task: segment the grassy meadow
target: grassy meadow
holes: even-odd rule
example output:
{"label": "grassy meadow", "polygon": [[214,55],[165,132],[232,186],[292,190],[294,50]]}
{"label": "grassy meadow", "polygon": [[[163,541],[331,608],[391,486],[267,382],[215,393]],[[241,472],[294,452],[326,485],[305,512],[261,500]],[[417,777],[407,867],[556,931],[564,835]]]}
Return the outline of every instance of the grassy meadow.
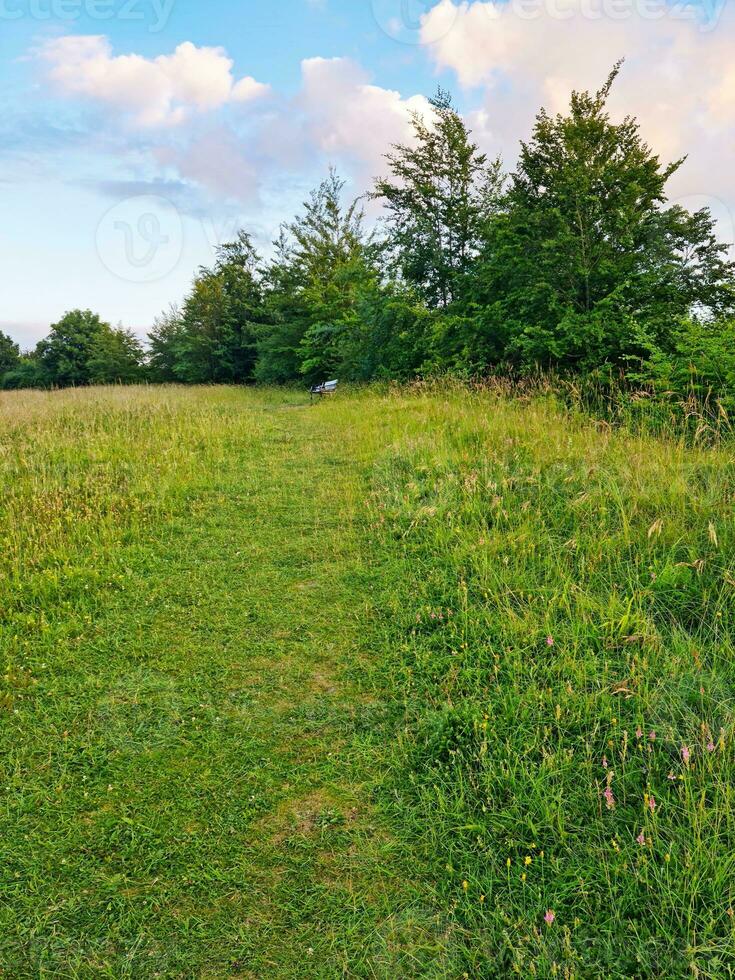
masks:
{"label": "grassy meadow", "polygon": [[303,393],[272,389],[149,387],[0,394],[0,976],[12,978],[418,977],[717,978],[735,977],[735,802],[733,620],[735,613],[735,442],[704,446],[664,429],[656,434],[599,423],[548,395],[418,386],[348,390],[310,408]]}

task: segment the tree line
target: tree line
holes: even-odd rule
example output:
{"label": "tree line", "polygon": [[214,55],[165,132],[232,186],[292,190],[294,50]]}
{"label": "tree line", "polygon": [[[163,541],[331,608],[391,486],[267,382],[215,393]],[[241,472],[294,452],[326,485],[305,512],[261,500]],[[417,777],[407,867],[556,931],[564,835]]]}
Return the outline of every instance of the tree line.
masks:
{"label": "tree line", "polygon": [[[10,339],[0,336],[0,371],[3,387],[51,386],[144,380],[198,383],[311,382],[335,376],[346,380],[403,379],[445,372],[476,376],[490,371],[552,369],[575,373],[609,370],[670,385],[692,382],[726,391],[735,383],[732,316],[735,303],[735,269],[706,209],[692,213],[668,201],[667,184],[685,160],[664,164],[644,141],[634,117],[612,122],[606,105],[620,65],[616,66],[598,93],[574,92],[567,112],[553,116],[541,109],[512,174],[481,152],[447,92],[437,91],[429,118],[413,115],[413,141],[389,150],[386,172],[364,199],[344,201],[344,183],[332,169],[292,220],[282,226],[269,260],[262,259],[245,230],[217,250],[213,267],[200,269],[182,306],[173,306],[156,320],[145,349],[129,331],[112,327],[87,310],[68,313],[32,353],[22,356]],[[371,200],[381,206],[381,219],[369,231],[364,212]]]}

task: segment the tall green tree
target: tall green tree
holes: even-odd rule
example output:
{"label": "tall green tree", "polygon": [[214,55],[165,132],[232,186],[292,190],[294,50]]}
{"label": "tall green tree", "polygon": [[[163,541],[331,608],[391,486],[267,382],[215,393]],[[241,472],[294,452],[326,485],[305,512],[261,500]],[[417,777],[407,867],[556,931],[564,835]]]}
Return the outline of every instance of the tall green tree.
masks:
{"label": "tall green tree", "polygon": [[258,381],[269,383],[284,383],[301,378],[302,349],[301,343],[311,321],[310,316],[311,312],[304,289],[305,279],[302,267],[297,257],[288,226],[283,225],[280,230],[278,238],[274,241],[274,255],[264,272],[266,323],[260,330],[255,376]]}
{"label": "tall green tree", "polygon": [[679,206],[667,206],[666,184],[684,161],[664,165],[643,140],[635,118],[612,122],[605,106],[621,65],[616,66],[598,93],[573,92],[569,113],[552,116],[540,111],[530,140],[522,145],[517,171],[513,173],[502,213],[490,223],[485,249],[469,291],[478,314],[476,350],[489,357],[506,357],[522,365],[551,364],[587,368],[606,362],[620,362],[671,346],[677,323],[695,309],[708,316],[729,310],[733,299],[733,269],[715,235],[713,219],[706,209],[691,215]]}
{"label": "tall green tree", "polygon": [[427,366],[427,355],[431,347],[437,312],[429,310],[413,290],[402,283],[380,282],[376,276],[361,288],[358,299],[354,324],[345,338],[342,357],[345,377],[351,380],[393,379],[406,380],[416,376]]}
{"label": "tall green tree", "polygon": [[0,376],[13,369],[18,365],[20,358],[20,350],[18,345],[7,335],[0,331]]}
{"label": "tall green tree", "polygon": [[16,365],[4,373],[0,379],[0,386],[6,390],[14,390],[40,388],[47,387],[48,383],[46,376],[41,368],[35,353],[22,355]]}
{"label": "tall green tree", "polygon": [[142,379],[143,348],[139,339],[132,331],[119,327],[105,329],[101,331],[92,351],[87,366],[90,384],[129,384]]}
{"label": "tall green tree", "polygon": [[383,203],[386,213],[386,251],[395,274],[417,289],[429,307],[445,307],[458,297],[463,281],[479,250],[486,222],[495,209],[502,184],[500,162],[488,160],[471,138],[471,132],[453,105],[450,94],[440,88],[430,102],[432,114],[428,120],[417,114],[412,117],[413,139],[411,145],[398,144],[386,155],[391,175],[376,181],[372,196]]}
{"label": "tall green tree", "polygon": [[27,381],[35,373],[37,382],[52,387],[80,386],[90,384],[129,383],[140,379],[143,354],[140,342],[131,332],[120,327],[114,328],[90,311],[75,310],[67,313],[51,327],[49,335],[38,344],[32,359],[26,361],[18,378],[18,386],[25,386]]}
{"label": "tall green tree", "polygon": [[225,305],[223,313],[223,329],[227,339],[226,356],[232,379],[238,381],[251,380],[257,355],[257,336],[264,317],[260,262],[260,258],[249,235],[241,230],[234,241],[222,245],[217,252],[215,271],[221,282]]}
{"label": "tall green tree", "polygon": [[181,310],[173,303],[169,308],[154,320],[154,325],[148,335],[148,353],[147,357],[148,373],[152,380],[160,382],[171,382],[179,380],[180,345],[183,335],[183,326]]}
{"label": "tall green tree", "polygon": [[343,363],[344,347],[355,325],[360,292],[373,274],[369,259],[369,243],[363,227],[364,217],[359,201],[343,204],[344,182],[332,169],[305,203],[303,213],[283,229],[276,247],[276,255],[266,275],[268,286],[268,304],[272,314],[272,324],[263,330],[259,346],[260,360],[256,374],[263,380],[285,380],[284,374],[293,371],[311,382],[339,372]]}
{"label": "tall green tree", "polygon": [[294,242],[294,253],[303,281],[303,299],[309,310],[309,323],[301,342],[301,372],[307,379],[316,380],[338,372],[342,359],[342,346],[355,322],[357,301],[361,286],[371,277],[367,259],[363,211],[358,200],[343,205],[344,182],[332,169],[305,205],[304,215],[290,226]]}
{"label": "tall green tree", "polygon": [[252,379],[256,359],[258,330],[263,321],[264,313],[257,254],[248,235],[241,231],[236,240],[218,247],[214,268],[201,268],[184,305],[181,316],[181,329],[175,340],[175,373],[183,380],[193,382],[242,382]]}
{"label": "tall green tree", "polygon": [[90,380],[89,363],[102,332],[108,325],[103,323],[99,316],[88,310],[74,310],[66,313],[57,323],[51,325],[49,335],[37,344],[36,353],[40,366],[50,385],[62,387],[88,384]]}

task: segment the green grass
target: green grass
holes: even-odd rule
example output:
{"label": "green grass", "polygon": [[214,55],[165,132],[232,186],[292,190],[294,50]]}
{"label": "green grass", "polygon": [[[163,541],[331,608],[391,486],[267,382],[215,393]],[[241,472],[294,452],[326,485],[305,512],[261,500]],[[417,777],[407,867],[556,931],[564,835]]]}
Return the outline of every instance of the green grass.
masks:
{"label": "green grass", "polygon": [[11,977],[729,977],[735,975],[733,668],[735,448],[702,449],[675,438],[611,430],[543,398],[418,387],[345,392],[310,409],[301,394],[270,390],[151,388],[0,395],[0,728],[0,975]]}

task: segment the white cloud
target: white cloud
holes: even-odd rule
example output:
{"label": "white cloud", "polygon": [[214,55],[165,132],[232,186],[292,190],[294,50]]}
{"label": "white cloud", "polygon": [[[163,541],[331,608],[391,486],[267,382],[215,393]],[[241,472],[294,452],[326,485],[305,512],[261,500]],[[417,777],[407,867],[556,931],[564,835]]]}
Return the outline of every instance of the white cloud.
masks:
{"label": "white cloud", "polygon": [[[700,20],[704,8],[661,0],[510,0],[494,3],[483,0],[443,0],[424,17],[422,29],[427,50],[437,69],[452,70],[463,88],[481,87],[483,106],[469,117],[483,146],[502,155],[510,167],[515,161],[519,140],[528,137],[536,111],[542,106],[553,112],[565,109],[572,89],[599,89],[612,65],[621,57],[627,60],[611,95],[610,106],[614,117],[630,114],[638,117],[645,140],[666,160],[689,154],[688,160],[671,185],[676,197],[695,195],[709,199],[715,212],[735,210],[732,126],[735,122],[735,72],[732,67],[732,53],[735,42],[735,10],[723,7],[717,20]],[[435,18],[445,22],[452,16],[452,28],[436,40]]]}
{"label": "white cloud", "polygon": [[194,113],[216,109],[230,102],[240,103],[260,98],[269,88],[249,77],[236,81],[232,73],[233,63],[222,48],[197,47],[190,42],[181,43],[173,53],[148,59],[136,54],[114,56],[109,40],[102,36],[65,36],[47,42],[40,50],[40,56],[47,65],[49,77],[63,95],[84,97],[113,107],[135,124],[142,127],[178,126]]}
{"label": "white cloud", "polygon": [[[619,57],[627,59],[610,101],[614,115],[633,114],[639,117],[645,138],[665,160],[689,154],[686,165],[674,179],[671,193],[680,199],[709,199],[714,213],[735,216],[735,168],[731,168],[735,114],[735,76],[731,54],[735,41],[735,10],[725,8],[713,29],[703,29],[690,7],[653,0],[441,0],[421,19],[424,47],[437,69],[454,71],[461,86],[477,91],[477,107],[467,116],[483,149],[502,153],[507,166],[512,168],[520,139],[528,137],[537,108],[564,109],[573,88],[597,89]],[[40,50],[51,82],[64,97],[93,100],[118,111],[108,114],[119,146],[131,124],[155,132],[154,162],[169,176],[193,183],[222,198],[254,201],[262,188],[270,192],[296,176],[300,185],[317,179],[331,162],[362,191],[385,169],[384,155],[392,143],[411,141],[410,112],[431,113],[427,99],[377,86],[360,65],[348,58],[310,58],[301,63],[301,87],[293,98],[273,97],[263,112],[248,114],[244,121],[208,119],[210,111],[256,101],[270,89],[251,78],[235,78],[232,61],[223,49],[181,44],[174,52],[149,59],[136,54],[114,55],[106,37],[67,36],[50,41]]]}
{"label": "white cloud", "polygon": [[[571,89],[598,88],[614,63],[622,57],[627,61],[613,94],[613,107],[636,114],[644,120],[649,134],[677,152],[691,128],[710,128],[718,117],[735,120],[735,75],[730,67],[735,22],[731,16],[722,20],[716,32],[703,30],[690,7],[671,7],[662,19],[651,19],[644,1],[619,8],[629,13],[625,20],[605,16],[603,6],[593,18],[594,4],[591,0],[567,0],[525,5],[526,15],[521,17],[519,3],[465,2],[457,4],[453,29],[428,49],[437,67],[454,70],[462,86],[486,86],[486,109],[498,132],[512,129],[515,139],[524,135],[521,127],[541,104],[553,112],[566,107]],[[443,0],[425,18],[424,31],[431,34],[431,20],[453,1]]]}
{"label": "white cloud", "polygon": [[392,144],[411,139],[411,112],[430,113],[428,101],[422,96],[403,98],[399,92],[371,84],[364,70],[350,58],[313,58],[302,61],[302,89],[297,101],[304,120],[305,137],[308,143],[336,162],[344,158],[358,168],[361,174],[372,176],[384,168],[384,156]]}
{"label": "white cloud", "polygon": [[167,168],[172,168],[183,181],[192,182],[217,197],[232,200],[251,201],[257,196],[259,175],[254,164],[231,130],[224,125],[199,130],[192,139],[181,145],[161,145],[153,151],[156,162]]}
{"label": "white cloud", "polygon": [[231,116],[212,121],[206,114],[224,106],[251,102],[270,90],[250,77],[234,79],[232,61],[222,48],[199,48],[186,41],[171,53],[148,59],[136,54],[114,55],[108,38],[101,36],[66,36],[47,42],[38,52],[46,65],[48,81],[66,99],[93,101],[118,111],[109,114],[106,122],[118,149],[130,145],[131,156],[146,152],[137,132],[129,144],[130,128],[151,132],[146,148],[158,170],[168,178],[194,184],[223,199],[254,202],[261,188],[280,181],[279,173],[298,174],[299,181],[316,181],[332,163],[362,191],[369,187],[373,177],[384,170],[384,155],[391,144],[411,139],[411,112],[431,113],[427,100],[420,96],[404,98],[399,92],[374,85],[365,71],[350,58],[311,58],[301,62],[302,84],[293,98],[271,98],[264,110],[239,120]]}

